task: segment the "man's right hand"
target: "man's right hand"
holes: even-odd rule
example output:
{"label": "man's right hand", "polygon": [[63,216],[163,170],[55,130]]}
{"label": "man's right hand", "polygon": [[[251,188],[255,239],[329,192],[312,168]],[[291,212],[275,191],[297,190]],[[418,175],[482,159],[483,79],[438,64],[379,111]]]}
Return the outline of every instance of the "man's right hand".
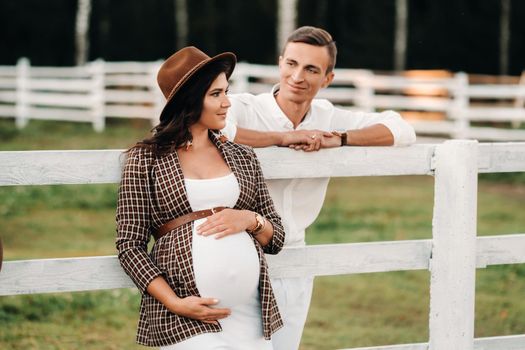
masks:
{"label": "man's right hand", "polygon": [[179,298],[174,304],[169,307],[170,311],[178,315],[201,321],[205,323],[218,324],[217,320],[228,317],[231,313],[230,309],[226,308],[216,308],[210,307],[220,302],[216,299],[212,298],[203,298],[195,296],[190,296],[183,298]]}
{"label": "man's right hand", "polygon": [[282,132],[281,146],[289,147],[297,150],[301,150],[309,152],[312,151],[318,151],[321,147],[323,138],[333,136],[330,132],[326,132],[321,130],[293,130],[295,131]]}
{"label": "man's right hand", "polygon": [[323,147],[323,140],[333,137],[332,133],[320,130],[303,130],[281,131],[261,131],[239,128],[238,127],[234,142],[251,146],[256,148],[261,147],[275,146],[288,147],[298,150],[308,151],[306,152],[317,151]]}
{"label": "man's right hand", "polygon": [[332,138],[334,136],[332,133],[320,130],[293,130],[295,131],[283,132],[283,146],[287,146],[296,150],[302,150],[308,152],[317,151],[323,147],[324,140],[328,138]]}

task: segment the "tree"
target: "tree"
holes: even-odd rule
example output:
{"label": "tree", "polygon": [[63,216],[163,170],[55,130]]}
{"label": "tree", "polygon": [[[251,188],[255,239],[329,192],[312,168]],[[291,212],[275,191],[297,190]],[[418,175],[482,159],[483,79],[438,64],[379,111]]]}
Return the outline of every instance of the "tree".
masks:
{"label": "tree", "polygon": [[278,0],[278,20],[277,41],[277,45],[279,50],[283,48],[287,38],[296,28],[297,8],[297,0]]}
{"label": "tree", "polygon": [[500,75],[504,75],[508,74],[509,52],[510,30],[510,19],[511,5],[510,0],[501,0],[500,28],[500,39],[499,72]]}
{"label": "tree", "polygon": [[407,0],[396,0],[396,13],[395,32],[394,55],[394,70],[400,71],[405,69],[406,59],[407,42],[408,24],[408,7]]}
{"label": "tree", "polygon": [[175,0],[175,27],[176,47],[179,49],[187,46],[188,40],[189,25],[188,22],[188,15],[187,0]]}
{"label": "tree", "polygon": [[91,0],[78,0],[75,28],[75,61],[76,65],[81,65],[85,64],[89,56],[89,21],[91,10]]}

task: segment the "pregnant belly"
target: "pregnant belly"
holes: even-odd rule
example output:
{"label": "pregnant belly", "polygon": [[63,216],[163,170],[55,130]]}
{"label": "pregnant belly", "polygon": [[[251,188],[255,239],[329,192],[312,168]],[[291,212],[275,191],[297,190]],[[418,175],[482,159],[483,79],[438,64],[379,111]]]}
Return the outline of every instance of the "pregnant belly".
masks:
{"label": "pregnant belly", "polygon": [[[251,303],[258,298],[259,271],[260,267],[258,255],[252,240],[245,231],[216,240],[213,236],[203,237],[193,232],[193,263],[197,287],[201,296],[215,298],[219,300],[218,306],[231,308],[240,305]],[[196,222],[197,227],[201,222]]]}

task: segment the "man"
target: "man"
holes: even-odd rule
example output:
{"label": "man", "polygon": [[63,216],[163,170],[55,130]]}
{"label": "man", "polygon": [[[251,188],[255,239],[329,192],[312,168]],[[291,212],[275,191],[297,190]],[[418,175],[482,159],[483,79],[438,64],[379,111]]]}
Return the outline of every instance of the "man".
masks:
{"label": "man", "polygon": [[[290,35],[279,59],[280,83],[273,88],[271,92],[258,95],[244,94],[230,95],[232,105],[228,114],[229,121],[237,126],[236,134],[232,127],[227,135],[236,142],[258,147],[276,145],[311,151],[329,147],[350,146],[409,145],[415,141],[415,134],[412,127],[393,111],[378,113],[358,113],[334,107],[329,101],[314,99],[320,89],[328,86],[333,80],[337,50],[330,34],[322,29],[313,27],[301,27]],[[286,233],[285,247],[305,245],[305,230],[317,217],[323,204],[329,178],[306,179],[267,180],[267,184],[277,210],[282,217]],[[310,302],[314,278],[287,278],[283,279],[273,279],[272,283],[285,326],[273,336],[274,350],[291,350],[298,349]]]}

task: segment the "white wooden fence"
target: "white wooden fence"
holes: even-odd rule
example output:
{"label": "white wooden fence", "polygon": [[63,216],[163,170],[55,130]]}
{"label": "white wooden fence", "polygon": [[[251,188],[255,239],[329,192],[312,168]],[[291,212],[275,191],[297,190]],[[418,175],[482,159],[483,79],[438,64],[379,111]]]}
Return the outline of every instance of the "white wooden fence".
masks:
{"label": "white wooden fence", "polygon": [[[510,128],[478,127],[471,125],[472,122],[511,122],[513,127],[518,127],[525,119],[525,74],[517,84],[470,84],[467,74],[461,72],[453,75],[445,75],[434,72],[416,71],[406,75],[394,75],[378,74],[368,70],[346,69],[336,69],[334,82],[327,88],[320,91],[319,96],[347,108],[365,111],[375,111],[389,109],[397,110],[406,115],[410,112],[433,112],[442,114],[446,120],[432,120],[428,121],[410,120],[418,134],[445,135],[454,138],[465,138],[496,141],[512,141],[525,140],[525,130],[514,130]],[[240,64],[236,69],[233,78],[234,85],[232,91],[258,93],[270,91],[270,86],[278,82],[278,67],[250,64]]]}
{"label": "white wooden fence", "polygon": [[30,67],[28,59],[20,59],[16,67],[0,66],[0,117],[15,117],[17,127],[24,127],[30,119],[61,120],[80,122],[91,122],[95,130],[101,131],[105,128],[105,117],[122,118],[142,118],[154,120],[158,118],[165,99],[156,85],[156,75],[161,62],[121,62],[115,63],[98,60],[80,67]]}
{"label": "white wooden fence", "polygon": [[[315,153],[301,153],[282,148],[256,149],[266,178],[271,179],[349,176],[428,175],[435,176],[435,195],[432,239],[386,242],[321,245],[285,249],[280,255],[268,257],[271,276],[276,277],[297,277],[430,269],[430,290],[429,343],[410,344],[365,348],[372,350],[525,350],[525,334],[474,339],[475,269],[498,264],[525,264],[525,233],[495,236],[476,237],[477,173],[508,172],[525,172],[525,143],[479,144],[475,141],[454,140],[438,145],[415,145],[404,148],[381,147],[365,148],[342,148],[325,150]],[[10,295],[123,288],[133,287],[132,283],[122,270],[115,255],[94,257],[6,261],[0,275],[0,295]],[[114,183],[119,183],[123,158],[120,150],[102,150],[98,151],[46,151],[0,152],[0,186]],[[9,251],[9,245],[3,249]]]}
{"label": "white wooden fence", "polygon": [[[468,77],[464,72],[446,76],[431,76],[427,71],[409,75],[394,75],[376,74],[368,70],[336,69],[336,77],[332,86],[320,92],[319,97],[329,99],[334,103],[348,108],[367,111],[390,109],[398,110],[406,115],[411,112],[429,112],[440,113],[444,120],[414,121],[414,126],[418,134],[446,135],[455,138],[467,138],[498,141],[525,140],[525,130],[497,127],[486,127],[472,126],[473,122],[511,123],[515,128],[525,121],[525,74],[517,84],[469,84]],[[91,122],[97,131],[103,131],[106,117],[127,118],[146,118],[155,123],[165,101],[156,84],[156,74],[161,62],[106,62],[98,60],[81,67],[64,68],[50,67],[30,67],[28,59],[20,59],[17,66],[0,66],[0,117],[15,117],[18,127],[24,127],[29,119],[43,119]],[[272,84],[278,81],[278,67],[239,63],[233,75],[231,91],[257,93],[269,91]]]}

